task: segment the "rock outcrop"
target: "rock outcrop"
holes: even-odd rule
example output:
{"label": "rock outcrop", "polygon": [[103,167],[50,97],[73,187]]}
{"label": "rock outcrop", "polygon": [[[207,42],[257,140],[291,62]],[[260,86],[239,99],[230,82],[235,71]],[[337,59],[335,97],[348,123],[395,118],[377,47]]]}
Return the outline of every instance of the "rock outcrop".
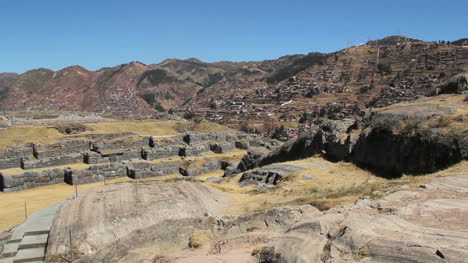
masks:
{"label": "rock outcrop", "polygon": [[273,186],[278,184],[287,174],[303,169],[302,167],[292,165],[288,165],[282,164],[284,165],[269,165],[259,168],[251,170],[247,172],[243,173],[239,181],[242,186],[250,185],[252,184],[257,185],[257,189],[261,189],[263,187]]}
{"label": "rock outcrop", "polygon": [[468,73],[463,73],[455,76],[450,79],[442,86],[438,92],[438,94],[463,94],[467,92],[468,92]]}
{"label": "rock outcrop", "polygon": [[[466,110],[467,104],[460,95],[455,97],[445,95],[434,98],[424,98],[412,103],[397,104],[374,112],[369,121],[369,125],[360,135],[354,147],[351,160],[359,166],[370,169],[376,173],[391,176],[398,176],[403,173],[418,174],[431,173],[448,167],[468,157],[468,126],[463,125],[464,115],[457,112]],[[450,103],[446,100],[455,100]]]}
{"label": "rock outcrop", "polygon": [[463,124],[466,117],[468,106],[462,95],[454,96],[443,95],[433,98],[424,98],[412,103],[403,103],[377,110],[358,120],[342,120],[338,121],[328,120],[297,138],[289,141],[267,153],[248,153],[234,171],[228,174],[238,173],[258,167],[274,163],[295,160],[319,154],[331,161],[350,161],[379,175],[390,177],[400,176],[404,173],[417,174],[431,173],[448,167],[468,158],[468,126]]}
{"label": "rock outcrop", "polygon": [[259,262],[268,263],[331,262],[464,262],[468,254],[468,226],[465,219],[468,214],[468,174],[463,172],[457,176],[439,178],[417,191],[399,191],[377,201],[364,198],[351,205],[336,209],[332,209],[321,216],[304,220],[292,226],[281,238],[262,249]]}
{"label": "rock outcrop", "polygon": [[404,188],[377,200],[363,197],[354,203],[322,212],[309,205],[294,207],[281,207],[262,212],[258,212],[237,216],[221,216],[221,210],[230,204],[230,199],[222,193],[191,182],[161,183],[124,183],[107,185],[89,190],[76,199],[66,201],[56,220],[49,239],[47,257],[50,261],[68,255],[68,229],[72,230],[76,255],[79,263],[96,262],[138,262],[145,259],[167,262],[246,262],[279,263],[322,262],[463,262],[468,255],[468,226],[465,219],[468,215],[468,175],[464,169],[454,169],[451,176],[439,177],[419,188]]}
{"label": "rock outcrop", "polygon": [[341,121],[326,120],[320,125],[313,128],[296,139],[292,139],[269,152],[264,149],[255,149],[249,150],[247,155],[242,159],[237,168],[228,175],[230,175],[263,166],[279,162],[283,162],[310,157],[318,154],[322,154],[327,158],[334,161],[347,160],[350,158],[357,136],[352,133],[357,125],[355,120],[346,119]]}
{"label": "rock outcrop", "polygon": [[[67,200],[55,220],[53,229],[50,234],[46,260],[52,261],[69,255],[69,230],[72,230],[75,256],[80,258],[78,262],[136,262],[143,254],[133,252],[137,250],[147,250],[152,258],[161,257],[179,261],[184,258],[193,262],[208,262],[214,257],[228,258],[235,255],[252,260],[252,245],[263,245],[278,238],[278,234],[287,230],[292,225],[304,218],[317,216],[322,213],[310,205],[294,207],[284,207],[238,216],[222,216],[221,211],[232,201],[217,190],[212,190],[197,183],[187,182],[163,183],[127,183],[110,184],[88,190],[75,199]],[[205,261],[198,261],[197,258],[203,258]]]}

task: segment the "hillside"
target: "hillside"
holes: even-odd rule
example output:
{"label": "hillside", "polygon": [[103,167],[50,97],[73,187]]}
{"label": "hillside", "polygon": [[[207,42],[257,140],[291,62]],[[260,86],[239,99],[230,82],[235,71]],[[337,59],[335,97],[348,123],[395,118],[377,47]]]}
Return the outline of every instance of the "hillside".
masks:
{"label": "hillside", "polygon": [[[291,119],[304,112],[318,113],[322,108],[326,108],[326,114],[332,113],[338,117],[351,114],[356,105],[362,109],[366,106],[379,107],[402,101],[409,101],[423,95],[455,74],[468,71],[468,50],[462,46],[463,40],[448,42],[425,42],[400,36],[392,36],[380,40],[370,41],[365,45],[351,47],[337,52],[328,54],[314,53],[286,56],[273,60],[253,62],[221,62],[209,63],[193,58],[184,60],[168,59],[158,64],[146,65],[136,62],[91,71],[79,66],[73,66],[57,71],[42,68],[32,70],[20,75],[9,73],[0,73],[0,109],[4,111],[33,110],[86,111],[108,116],[123,118],[154,118],[171,109],[182,113],[189,110],[204,117],[227,118],[234,113],[245,113],[241,117],[269,115],[280,115],[287,112]],[[330,111],[332,101],[336,106]]]}
{"label": "hillside", "polygon": [[290,65],[280,68],[265,78],[265,82],[258,81],[252,82],[241,81],[231,82],[221,82],[209,88],[205,94],[186,107],[202,116],[209,115],[213,119],[229,119],[225,123],[246,122],[278,122],[277,117],[282,117],[281,121],[297,122],[306,112],[312,117],[328,117],[334,119],[340,119],[354,114],[367,107],[384,107],[395,103],[414,100],[430,93],[456,74],[468,71],[468,49],[448,42],[426,42],[395,36],[376,41],[372,41],[365,45],[355,46],[330,54],[313,53],[295,60]]}

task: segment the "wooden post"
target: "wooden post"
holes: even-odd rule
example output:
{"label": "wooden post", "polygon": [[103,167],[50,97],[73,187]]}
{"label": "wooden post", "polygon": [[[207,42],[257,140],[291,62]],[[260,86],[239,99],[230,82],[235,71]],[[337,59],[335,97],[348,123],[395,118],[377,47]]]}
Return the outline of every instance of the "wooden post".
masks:
{"label": "wooden post", "polygon": [[73,179],[75,187],[75,198],[79,197],[78,196],[78,186],[77,188],[78,184],[78,181],[76,175],[73,175]]}
{"label": "wooden post", "polygon": [[24,205],[25,219],[25,221],[28,217],[27,210],[27,205],[25,200]]}
{"label": "wooden post", "polygon": [[74,261],[73,248],[72,236],[71,227],[69,230],[69,238],[70,254],[70,262],[73,262]]}

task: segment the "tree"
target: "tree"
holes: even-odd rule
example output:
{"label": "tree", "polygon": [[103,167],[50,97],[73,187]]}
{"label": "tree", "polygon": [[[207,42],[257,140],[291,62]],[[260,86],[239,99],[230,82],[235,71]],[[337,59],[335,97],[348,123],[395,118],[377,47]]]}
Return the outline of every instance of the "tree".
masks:
{"label": "tree", "polygon": [[209,107],[212,109],[217,109],[217,105],[213,100],[211,103],[210,101]]}
{"label": "tree", "polygon": [[327,113],[326,109],[324,108],[326,107],[322,107],[321,109],[320,107],[319,113],[319,117],[324,117]]}
{"label": "tree", "polygon": [[273,131],[271,138],[283,141],[287,140],[289,137],[287,133],[286,128],[285,129],[284,125],[282,125],[278,127]]}
{"label": "tree", "polygon": [[392,70],[391,69],[391,65],[389,64],[379,63],[377,66],[377,70],[380,75],[382,76],[388,74],[390,74]]}
{"label": "tree", "polygon": [[184,118],[188,120],[193,119],[195,117],[195,113],[191,111],[188,111],[184,113],[183,118]]}

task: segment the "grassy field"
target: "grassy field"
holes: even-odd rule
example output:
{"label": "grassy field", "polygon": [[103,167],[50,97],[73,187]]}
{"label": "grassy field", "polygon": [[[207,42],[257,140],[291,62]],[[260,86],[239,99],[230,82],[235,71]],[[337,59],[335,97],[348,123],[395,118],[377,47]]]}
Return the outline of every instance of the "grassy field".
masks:
{"label": "grassy field", "polygon": [[[188,131],[209,132],[217,132],[230,130],[229,128],[218,124],[206,121],[196,123],[185,121],[162,121],[146,120],[142,121],[128,120],[121,120],[117,121],[109,121],[98,123],[83,124],[90,129],[80,134],[96,134],[111,133],[130,132],[145,136],[155,136],[176,135],[182,132]],[[19,127],[13,127],[0,130],[0,150],[6,147],[30,142],[47,144],[56,142],[61,139],[66,139],[67,135],[60,133],[54,128],[42,126],[23,126]]]}
{"label": "grassy field", "polygon": [[56,141],[65,137],[65,135],[58,132],[56,129],[44,127],[32,127],[14,127],[6,129],[0,130],[0,150],[8,146],[9,146],[31,142],[42,143],[52,143]]}
{"label": "grassy field", "polygon": [[169,121],[139,121],[125,120],[123,121],[117,121],[98,123],[86,124],[85,126],[91,130],[84,132],[87,133],[110,133],[127,132],[131,132],[142,135],[152,135],[156,136],[165,135],[172,135],[177,134],[176,128],[181,122]]}
{"label": "grassy field", "polygon": [[163,136],[164,135],[174,135],[185,129],[190,130],[204,132],[216,132],[230,130],[228,128],[218,124],[206,121],[203,121],[199,123],[186,122],[182,121],[160,121],[144,120],[140,121],[126,120],[116,121],[99,123],[87,124],[85,125],[91,130],[84,133],[107,133],[128,132],[132,132],[141,135]]}

